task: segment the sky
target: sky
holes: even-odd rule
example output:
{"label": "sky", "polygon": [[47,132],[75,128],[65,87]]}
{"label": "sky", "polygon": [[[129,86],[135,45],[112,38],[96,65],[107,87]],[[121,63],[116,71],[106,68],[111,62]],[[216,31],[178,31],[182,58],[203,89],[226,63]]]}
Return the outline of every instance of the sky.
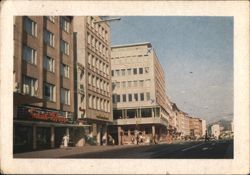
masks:
{"label": "sky", "polygon": [[231,120],[233,117],[233,17],[205,17],[147,16],[121,16],[121,20],[110,22],[111,32],[111,41],[112,45],[126,44],[142,42],[151,42],[161,64],[165,72],[166,86],[166,92],[172,102],[176,103],[179,109],[191,115],[205,119],[209,123],[223,119]]}

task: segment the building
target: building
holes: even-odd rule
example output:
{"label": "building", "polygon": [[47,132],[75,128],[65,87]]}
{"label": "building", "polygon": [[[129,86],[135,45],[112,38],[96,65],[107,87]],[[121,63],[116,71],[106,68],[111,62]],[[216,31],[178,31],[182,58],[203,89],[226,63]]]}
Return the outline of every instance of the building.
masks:
{"label": "building", "polygon": [[220,134],[220,125],[218,124],[213,124],[211,127],[211,132],[212,136],[214,136],[217,140],[219,138]]}
{"label": "building", "polygon": [[190,135],[190,125],[189,127],[190,123],[189,120],[190,118],[187,113],[184,112],[179,110],[177,113],[177,124],[178,122],[177,132],[180,133],[181,138],[189,137]]}
{"label": "building", "polygon": [[86,139],[79,143],[80,145],[89,144],[93,144],[102,145],[106,144],[107,138],[107,125],[113,121],[112,115],[111,90],[111,72],[110,49],[110,28],[107,22],[103,22],[101,17],[95,16],[74,16],[74,25],[75,51],[76,64],[77,66],[75,70],[76,74],[75,79],[75,91],[77,91],[75,98],[75,109],[78,121],[91,126],[89,129],[85,128],[83,135],[92,137],[92,139],[89,143]]}
{"label": "building", "polygon": [[169,107],[167,103],[167,98],[165,90],[165,82],[164,71],[151,44],[147,42],[145,43],[130,44],[124,45],[119,45],[111,47],[111,58],[112,80],[112,87],[113,117],[114,121],[113,125],[109,127],[109,132],[117,144],[134,144],[137,136],[140,136],[142,141],[148,143],[154,139],[158,141],[161,141],[165,139],[167,133],[167,129],[169,113],[168,114]]}
{"label": "building", "polygon": [[190,117],[189,120],[190,136],[193,138],[197,138],[195,139],[202,137],[202,120],[199,118]]}
{"label": "building", "polygon": [[202,136],[205,136],[207,130],[206,127],[206,120],[202,119]]}
{"label": "building", "polygon": [[14,152],[19,151],[31,150],[60,147],[63,135],[67,134],[72,142],[75,134],[74,129],[74,77],[73,37],[72,36],[73,31],[72,17],[66,16],[57,17],[53,16],[15,16],[14,20],[14,91],[13,95],[14,97]]}

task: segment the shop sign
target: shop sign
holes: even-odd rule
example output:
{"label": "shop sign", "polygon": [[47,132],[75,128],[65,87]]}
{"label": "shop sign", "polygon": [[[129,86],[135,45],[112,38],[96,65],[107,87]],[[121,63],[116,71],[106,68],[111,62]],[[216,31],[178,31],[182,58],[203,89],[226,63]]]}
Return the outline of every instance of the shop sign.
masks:
{"label": "shop sign", "polygon": [[68,122],[68,118],[67,118],[63,116],[59,116],[59,114],[58,112],[42,110],[41,109],[33,108],[20,107],[18,108],[18,112],[17,114],[19,118],[26,119],[31,119],[47,121],[52,122],[60,123],[64,123]]}
{"label": "shop sign", "polygon": [[107,120],[109,120],[109,118],[105,116],[97,115],[96,117],[100,119]]}

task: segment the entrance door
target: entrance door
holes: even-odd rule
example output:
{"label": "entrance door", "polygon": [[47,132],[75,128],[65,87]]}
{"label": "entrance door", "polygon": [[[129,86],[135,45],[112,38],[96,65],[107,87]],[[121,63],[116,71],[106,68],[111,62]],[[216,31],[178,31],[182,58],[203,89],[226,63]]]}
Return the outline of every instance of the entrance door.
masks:
{"label": "entrance door", "polygon": [[49,127],[37,127],[36,134],[37,145],[37,149],[47,149],[51,147],[51,128]]}

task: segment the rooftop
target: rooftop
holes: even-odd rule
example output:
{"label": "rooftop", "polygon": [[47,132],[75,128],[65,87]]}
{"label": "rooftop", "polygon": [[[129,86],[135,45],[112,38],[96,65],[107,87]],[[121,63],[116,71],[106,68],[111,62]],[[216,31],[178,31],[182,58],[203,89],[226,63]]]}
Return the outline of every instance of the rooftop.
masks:
{"label": "rooftop", "polygon": [[149,47],[152,47],[151,43],[149,42],[144,42],[140,43],[136,43],[130,44],[116,45],[110,47],[112,48],[116,48],[127,47],[139,46],[146,45]]}

